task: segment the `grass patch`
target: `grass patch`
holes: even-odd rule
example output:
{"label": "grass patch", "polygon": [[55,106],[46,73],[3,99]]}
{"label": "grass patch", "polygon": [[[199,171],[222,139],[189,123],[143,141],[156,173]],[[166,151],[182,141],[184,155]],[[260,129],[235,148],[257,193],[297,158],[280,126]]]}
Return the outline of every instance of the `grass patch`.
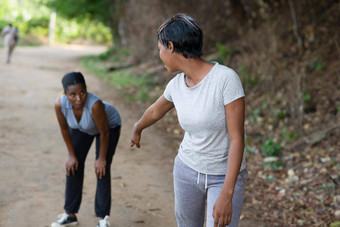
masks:
{"label": "grass patch", "polygon": [[102,78],[112,87],[122,94],[123,94],[126,101],[152,101],[154,97],[151,96],[149,91],[151,90],[154,85],[151,75],[143,74],[138,74],[134,73],[132,67],[128,68],[117,69],[112,72],[107,71],[107,67],[105,65],[106,61],[104,60],[109,59],[108,52],[106,52],[97,56],[87,56],[82,59],[82,64],[90,73]]}

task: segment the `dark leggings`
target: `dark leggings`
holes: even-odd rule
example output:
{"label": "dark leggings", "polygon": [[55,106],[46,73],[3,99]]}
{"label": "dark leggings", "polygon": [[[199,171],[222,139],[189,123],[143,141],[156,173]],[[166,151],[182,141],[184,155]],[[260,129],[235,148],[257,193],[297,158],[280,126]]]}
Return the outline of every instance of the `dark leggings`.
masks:
{"label": "dark leggings", "polygon": [[[66,213],[77,213],[80,207],[82,197],[82,193],[84,176],[84,170],[86,157],[93,141],[96,136],[96,160],[99,156],[100,148],[100,135],[94,136],[84,133],[78,130],[71,129],[71,133],[72,143],[79,162],[78,169],[74,175],[66,176],[65,204],[64,207]],[[109,145],[106,160],[107,161],[106,168],[106,172],[105,176],[100,179],[97,176],[97,184],[95,200],[95,210],[97,217],[105,218],[104,217],[110,214],[111,202],[111,178],[110,169],[112,161],[113,156],[119,139],[120,133],[120,126],[110,129]]]}

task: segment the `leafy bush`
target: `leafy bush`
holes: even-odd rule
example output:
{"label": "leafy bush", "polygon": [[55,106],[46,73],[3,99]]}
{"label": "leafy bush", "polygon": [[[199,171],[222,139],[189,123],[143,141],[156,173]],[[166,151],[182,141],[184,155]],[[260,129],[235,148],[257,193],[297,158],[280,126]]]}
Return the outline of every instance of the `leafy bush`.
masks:
{"label": "leafy bush", "polygon": [[218,51],[219,57],[218,62],[222,64],[225,64],[227,57],[231,55],[231,50],[227,48],[223,45],[221,43],[217,43],[216,46],[216,47]]}
{"label": "leafy bush", "polygon": [[262,145],[260,150],[262,154],[266,157],[277,157],[282,148],[280,143],[275,143],[273,139],[274,138],[269,138],[271,139],[267,139],[263,145]]}
{"label": "leafy bush", "polygon": [[297,132],[293,131],[294,132],[289,132],[287,127],[285,127],[284,126],[283,131],[281,135],[281,139],[284,141],[290,141],[295,140],[298,136]]}
{"label": "leafy bush", "polygon": [[323,62],[321,57],[319,56],[317,57],[315,57],[310,61],[309,66],[314,69],[318,71],[321,71],[325,66]]}
{"label": "leafy bush", "polygon": [[281,144],[279,143],[274,142],[273,138],[269,138],[271,139],[267,139],[261,147],[260,150],[262,155],[266,158],[274,158],[271,160],[267,161],[264,163],[264,167],[270,167],[274,170],[277,170],[282,164],[278,159],[280,151],[282,150]]}
{"label": "leafy bush", "polygon": [[[3,3],[0,4],[0,30],[10,22],[19,29],[19,44],[29,45],[33,43],[36,44],[46,42],[49,32],[50,11],[45,7],[38,4],[37,1],[29,2],[28,1],[24,3],[28,6],[21,6],[21,8],[10,8],[9,5],[4,8]],[[73,43],[79,41],[83,41],[102,44],[111,44],[112,41],[110,29],[103,24],[97,21],[91,21],[85,17],[81,22],[73,20],[68,20],[57,14],[56,24],[54,32],[55,36],[55,41],[59,43]],[[3,2],[7,5],[7,1]]]}
{"label": "leafy bush", "polygon": [[238,73],[242,82],[244,88],[247,89],[255,87],[258,83],[258,79],[255,77],[253,73],[249,72],[245,66],[244,65],[240,65],[238,71]]}
{"label": "leafy bush", "polygon": [[[113,51],[110,49],[105,52],[97,56],[87,56],[82,59],[82,64],[93,73],[98,76],[102,77],[110,83],[112,87],[116,88],[119,92],[123,93],[127,101],[149,101],[155,97],[151,97],[150,92],[151,88],[155,86],[151,76],[146,74],[138,75],[132,72],[132,68],[124,68],[115,70],[109,73],[103,65],[103,61],[105,61],[111,57],[113,53],[121,53],[127,55],[129,52],[122,49]],[[122,55],[114,54],[114,56],[124,56]]]}

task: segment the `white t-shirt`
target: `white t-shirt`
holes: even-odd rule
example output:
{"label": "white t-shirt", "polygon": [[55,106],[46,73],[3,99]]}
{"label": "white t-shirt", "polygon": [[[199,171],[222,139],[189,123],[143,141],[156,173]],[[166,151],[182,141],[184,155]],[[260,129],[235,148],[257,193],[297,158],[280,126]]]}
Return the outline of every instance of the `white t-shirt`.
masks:
{"label": "white t-shirt", "polygon": [[2,34],[4,37],[4,46],[7,48],[11,47],[15,45],[15,38],[17,35],[17,31],[15,27],[13,27],[7,26],[3,29]]}
{"label": "white t-shirt", "polygon": [[[208,74],[196,85],[190,88],[186,85],[184,72],[177,74],[168,84],[164,92],[164,96],[168,101],[173,102],[177,112],[179,122],[185,133],[179,148],[178,155],[184,163],[193,169],[201,173],[215,175],[222,175],[226,174],[229,145],[229,138],[227,129],[225,107],[228,104],[244,96],[242,84],[237,74],[231,69],[225,66],[216,63]],[[241,171],[245,168],[245,158],[242,159]]]}

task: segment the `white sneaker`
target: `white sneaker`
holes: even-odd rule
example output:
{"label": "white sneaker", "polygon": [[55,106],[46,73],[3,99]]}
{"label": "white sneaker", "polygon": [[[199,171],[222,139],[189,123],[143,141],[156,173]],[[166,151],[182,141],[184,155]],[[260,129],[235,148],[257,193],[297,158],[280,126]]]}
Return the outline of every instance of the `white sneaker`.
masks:
{"label": "white sneaker", "polygon": [[61,214],[58,215],[59,220],[55,222],[54,221],[51,225],[51,227],[60,227],[73,226],[78,224],[77,219],[77,217],[75,216],[73,217],[65,213]]}
{"label": "white sneaker", "polygon": [[110,225],[109,221],[108,220],[109,216],[107,214],[104,219],[98,221],[97,227],[109,227]]}

